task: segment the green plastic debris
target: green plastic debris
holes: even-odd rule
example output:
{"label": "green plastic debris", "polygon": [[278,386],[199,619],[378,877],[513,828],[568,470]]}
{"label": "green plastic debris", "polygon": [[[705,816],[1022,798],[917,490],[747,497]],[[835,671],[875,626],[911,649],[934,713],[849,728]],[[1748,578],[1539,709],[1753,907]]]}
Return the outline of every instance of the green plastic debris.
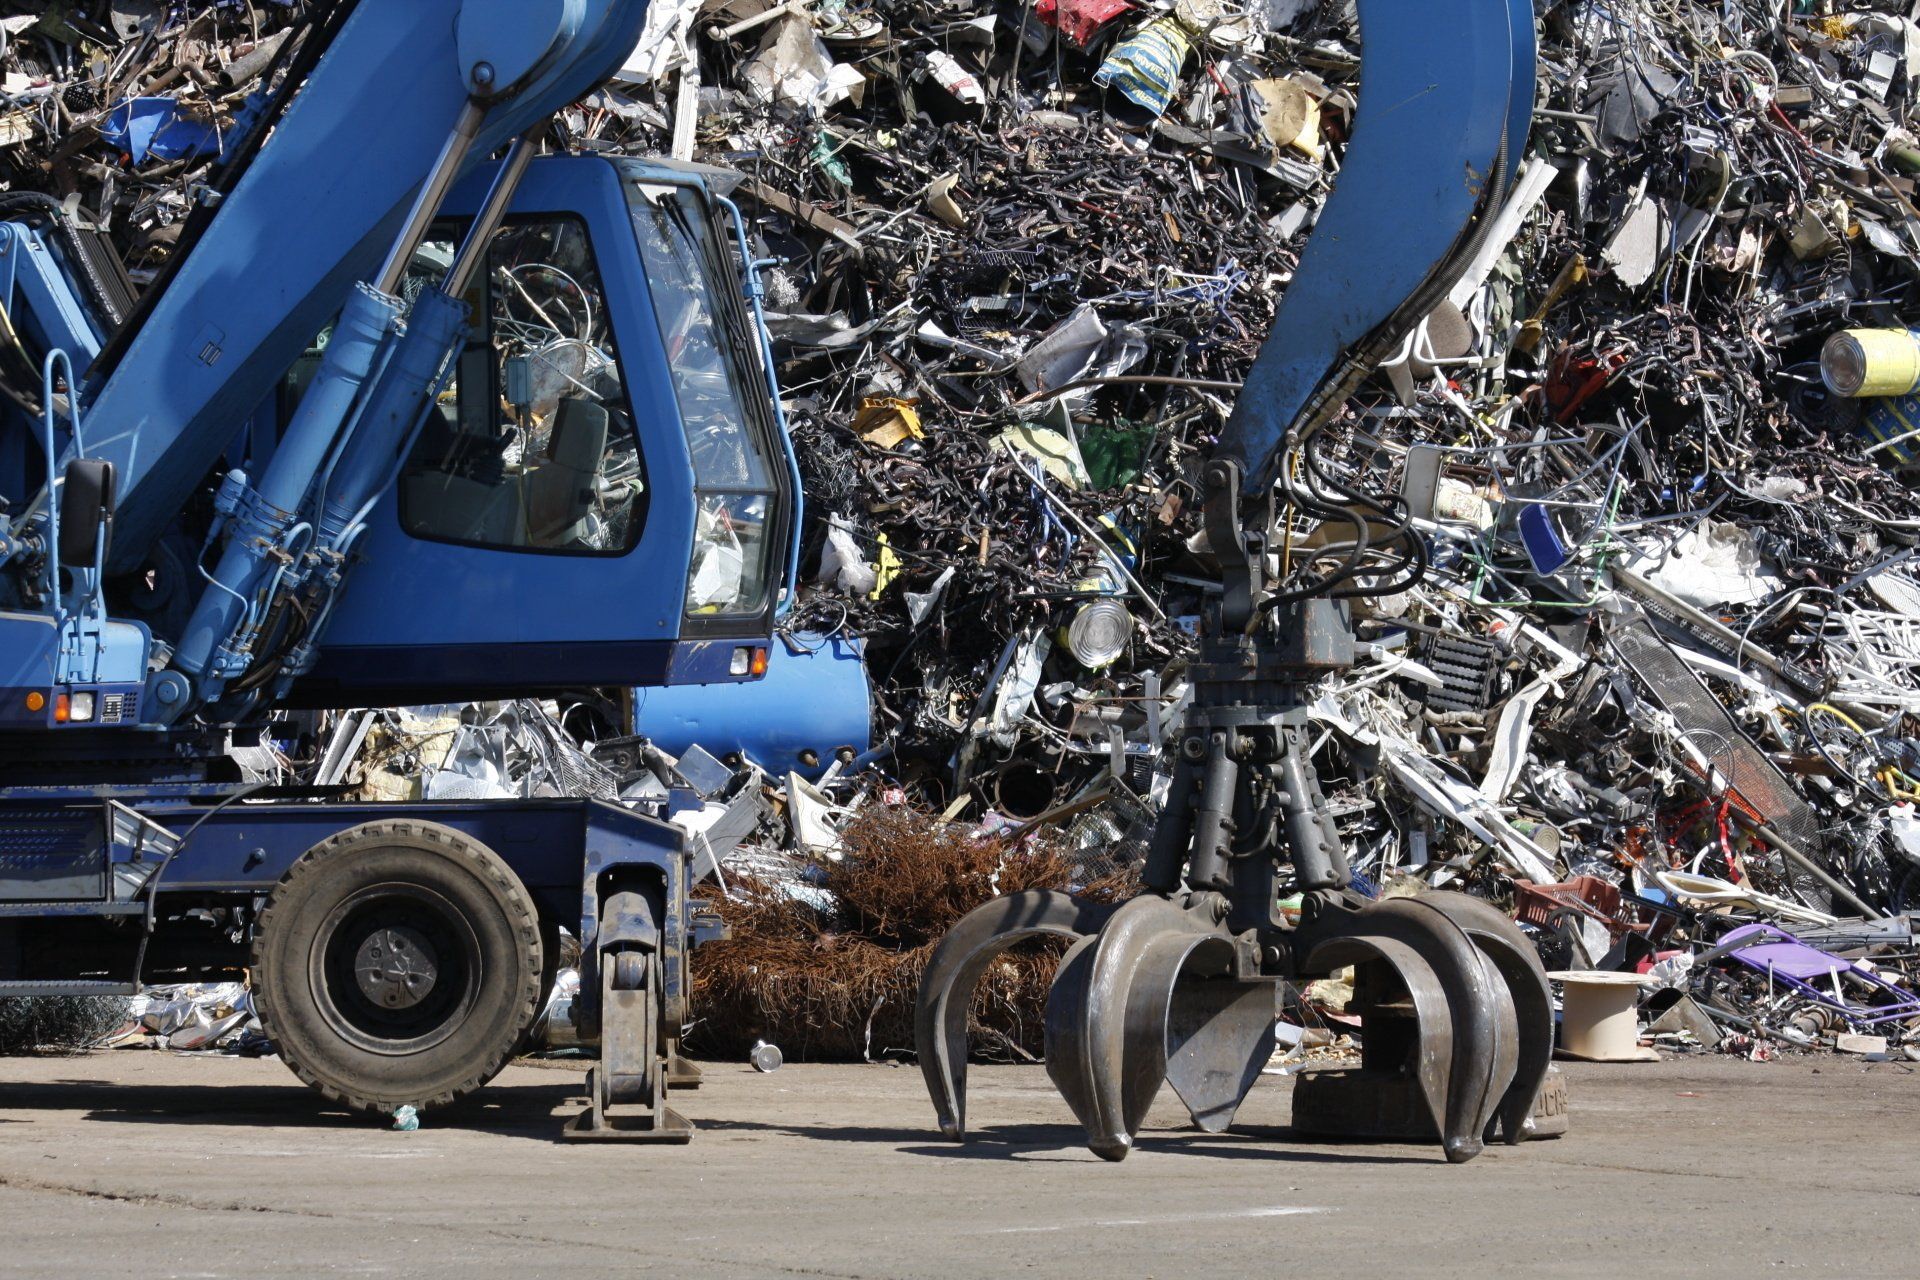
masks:
{"label": "green plastic debris", "polygon": [[811,158],[825,177],[844,188],[852,189],[853,181],[850,169],[838,153],[844,142],[829,131],[821,130],[811,150]]}
{"label": "green plastic debris", "polygon": [[1131,483],[1141,475],[1151,452],[1156,433],[1152,425],[1123,423],[1091,426],[1083,430],[1080,439],[1081,453],[1093,490],[1117,489]]}

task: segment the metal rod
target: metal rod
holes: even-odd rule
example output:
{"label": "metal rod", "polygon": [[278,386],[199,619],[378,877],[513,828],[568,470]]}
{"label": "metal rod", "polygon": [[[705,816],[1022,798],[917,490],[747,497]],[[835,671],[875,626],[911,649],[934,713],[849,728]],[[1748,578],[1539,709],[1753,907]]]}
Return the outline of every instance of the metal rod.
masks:
{"label": "metal rod", "polygon": [[1147,590],[1105,542],[1103,537],[1063,501],[1056,498],[1046,481],[1044,469],[1027,468],[1028,475],[1054,512],[1062,516],[1095,545],[1152,614],[1156,621],[1166,622],[1166,614]]}
{"label": "metal rod", "polygon": [[1730,808],[1728,815],[1752,829],[1790,861],[1813,877],[1838,899],[1868,919],[1886,919],[1886,913],[1874,908],[1815,862],[1812,858],[1779,833],[1772,825],[1745,813],[1737,805]]}
{"label": "metal rod", "polygon": [[413,255],[456,177],[485,116],[486,108],[470,98],[463,108],[451,134],[418,193],[400,233],[373,282],[376,289],[391,296],[398,289]]}
{"label": "metal rod", "polygon": [[707,27],[707,34],[715,39],[724,41],[782,17],[804,11],[812,0],[789,0],[789,2],[763,11],[753,16],[724,27],[714,26]]}
{"label": "metal rod", "polygon": [[494,233],[503,221],[514,194],[533,156],[535,135],[545,122],[514,140],[442,285],[443,293],[456,298],[463,295],[487,258],[487,248]]}
{"label": "metal rod", "polygon": [[1045,388],[1017,399],[1013,404],[1020,406],[1058,398],[1075,390],[1087,387],[1117,385],[1164,386],[1228,393],[1241,391],[1244,384],[1239,382],[1198,379],[1161,375],[1113,375],[1080,378],[1053,388]]}

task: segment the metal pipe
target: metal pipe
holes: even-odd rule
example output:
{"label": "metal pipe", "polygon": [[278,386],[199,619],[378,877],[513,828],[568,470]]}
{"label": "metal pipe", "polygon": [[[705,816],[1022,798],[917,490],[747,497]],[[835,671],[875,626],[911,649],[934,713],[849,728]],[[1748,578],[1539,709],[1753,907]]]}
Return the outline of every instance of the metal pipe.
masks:
{"label": "metal pipe", "polygon": [[1057,399],[1075,390],[1091,387],[1117,385],[1160,386],[1229,393],[1239,392],[1244,386],[1241,382],[1198,379],[1161,375],[1112,375],[1083,377],[1055,387],[1033,392],[1014,401],[1015,406],[1023,406],[1043,401]]}
{"label": "metal pipe", "polygon": [[790,14],[798,14],[809,6],[812,0],[789,0],[789,2],[763,11],[753,16],[724,27],[714,26],[707,27],[707,34],[714,39],[724,41]]}
{"label": "metal pipe", "polygon": [[486,115],[486,107],[470,98],[463,108],[452,132],[424,182],[388,255],[373,281],[374,287],[383,293],[394,295],[404,277],[407,267],[459,171]]}
{"label": "metal pipe", "polygon": [[441,286],[444,293],[456,298],[462,296],[485,261],[490,240],[503,221],[514,194],[533,156],[535,135],[544,126],[544,122],[513,142],[461,247]]}
{"label": "metal pipe", "polygon": [[1729,816],[1752,829],[1791,862],[1810,875],[1838,899],[1867,919],[1885,919],[1887,914],[1873,907],[1814,861],[1811,857],[1783,836],[1770,824],[1745,813],[1736,805],[1729,808]]}

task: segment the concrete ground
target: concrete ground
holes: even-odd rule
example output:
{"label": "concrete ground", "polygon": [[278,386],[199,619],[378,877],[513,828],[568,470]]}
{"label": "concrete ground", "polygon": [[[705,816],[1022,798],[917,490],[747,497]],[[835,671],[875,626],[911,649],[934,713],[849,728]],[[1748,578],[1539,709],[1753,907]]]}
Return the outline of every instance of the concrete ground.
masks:
{"label": "concrete ground", "polygon": [[578,1074],[528,1065],[510,1067],[466,1121],[432,1115],[412,1134],[328,1111],[277,1062],[122,1051],[81,1057],[0,1060],[0,1274],[39,1277],[373,1274],[489,1276],[940,1276],[1155,1277],[1280,1275],[1605,1275],[1912,1274],[1920,1246],[1920,1082],[1911,1066],[1826,1058],[1767,1064],[1700,1058],[1637,1066],[1569,1066],[1574,1134],[1447,1167],[1434,1147],[1289,1141],[1287,1081],[1265,1078],[1242,1112],[1243,1129],[1217,1138],[1177,1130],[1184,1113],[1164,1094],[1138,1151],[1121,1165],[1104,1164],[1081,1148],[1069,1114],[1038,1067],[975,1068],[971,1088],[976,1140],[962,1147],[938,1142],[915,1068],[791,1066],[766,1076],[732,1064],[709,1065],[703,1090],[676,1096],[702,1129],[690,1147],[564,1145],[556,1139],[580,1087]]}

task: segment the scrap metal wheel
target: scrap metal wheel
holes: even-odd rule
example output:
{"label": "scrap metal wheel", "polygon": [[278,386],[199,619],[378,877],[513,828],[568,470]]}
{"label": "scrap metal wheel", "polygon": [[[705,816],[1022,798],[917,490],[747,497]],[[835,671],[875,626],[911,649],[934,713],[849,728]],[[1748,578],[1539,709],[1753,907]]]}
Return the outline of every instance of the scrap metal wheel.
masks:
{"label": "scrap metal wheel", "polygon": [[333,1100],[361,1111],[388,1112],[402,1105],[444,1107],[484,1086],[520,1046],[539,1009],[545,948],[536,911],[518,878],[496,854],[452,829],[423,821],[372,822],[338,834],[305,853],[282,877],[263,911],[253,953],[256,1008],[280,1055],[298,1075]]}

